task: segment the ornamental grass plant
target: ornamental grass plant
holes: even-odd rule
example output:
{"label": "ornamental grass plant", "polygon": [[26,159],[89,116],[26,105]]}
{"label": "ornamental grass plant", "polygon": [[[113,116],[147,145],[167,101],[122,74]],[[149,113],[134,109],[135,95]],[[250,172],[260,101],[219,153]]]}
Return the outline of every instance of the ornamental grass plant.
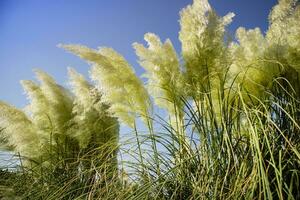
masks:
{"label": "ornamental grass plant", "polygon": [[[90,81],[73,69],[69,68],[69,87],[64,87],[56,83],[52,77],[40,70],[35,71],[39,83],[32,81],[21,81],[30,103],[23,111],[3,102],[0,103],[0,119],[1,143],[16,153],[21,161],[15,172],[1,171],[0,176],[7,178],[0,184],[16,198],[33,199],[187,199],[300,199],[300,5],[297,0],[280,0],[269,15],[269,27],[265,35],[258,28],[252,29],[238,28],[234,39],[230,39],[226,27],[233,20],[234,14],[230,13],[224,16],[218,16],[207,0],[195,0],[192,4],[181,10],[179,39],[182,45],[182,52],[178,55],[169,39],[162,41],[156,34],[145,33],[146,46],[138,43],[133,44],[141,66],[145,69],[145,83],[136,75],[133,68],[124,57],[111,48],[104,47],[93,49],[81,45],[61,44],[60,47],[78,56],[90,65]],[[120,124],[128,126],[129,133],[120,132]]]}

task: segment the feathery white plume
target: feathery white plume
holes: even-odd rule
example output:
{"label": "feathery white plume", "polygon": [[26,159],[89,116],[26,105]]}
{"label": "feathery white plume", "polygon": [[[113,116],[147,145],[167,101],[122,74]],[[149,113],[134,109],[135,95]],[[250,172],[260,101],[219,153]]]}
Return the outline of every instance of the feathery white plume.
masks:
{"label": "feathery white plume", "polygon": [[180,70],[179,60],[175,51],[174,47],[168,38],[163,45],[157,35],[150,33],[145,34],[145,39],[148,44],[148,49],[141,44],[135,43],[133,45],[136,51],[136,53],[139,57],[141,66],[145,68],[146,72],[145,76],[148,78],[148,88],[149,92],[154,98],[156,104],[168,110],[170,114],[175,114],[175,112],[182,112],[182,102],[180,98],[183,94],[183,79],[182,74]]}
{"label": "feathery white plume", "polygon": [[39,153],[40,142],[37,134],[37,130],[35,126],[25,114],[25,113],[12,106],[9,105],[3,102],[0,102],[0,127],[2,128],[2,132],[1,132],[8,143],[8,145],[13,146],[16,152],[19,152],[21,156],[31,157],[38,157]]}
{"label": "feathery white plume", "polygon": [[147,120],[146,119],[151,111],[151,106],[148,94],[143,85],[140,79],[137,78],[132,68],[122,56],[110,48],[101,48],[97,50],[90,49],[86,47],[78,45],[60,45],[65,49],[86,60],[93,65],[90,71],[90,76],[96,83],[97,87],[103,94],[103,101],[110,104],[109,110],[123,122],[130,126],[133,126],[137,116],[142,116],[142,119]]}
{"label": "feathery white plume", "polygon": [[86,148],[89,146],[100,146],[104,144],[109,143],[115,147],[117,146],[118,137],[119,131],[119,126],[116,118],[110,116],[107,110],[109,107],[101,102],[101,97],[100,92],[89,83],[85,79],[82,75],[78,73],[73,69],[69,68],[70,83],[72,87],[72,90],[75,96],[73,112],[75,116],[73,120],[75,124],[74,128],[70,130],[70,134],[77,139],[79,143],[82,148]]}

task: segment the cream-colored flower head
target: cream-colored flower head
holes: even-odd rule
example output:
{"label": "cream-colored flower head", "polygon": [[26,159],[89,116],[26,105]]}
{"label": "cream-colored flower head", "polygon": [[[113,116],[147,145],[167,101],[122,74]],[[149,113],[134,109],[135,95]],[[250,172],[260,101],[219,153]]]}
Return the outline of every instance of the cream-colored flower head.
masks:
{"label": "cream-colored flower head", "polygon": [[73,98],[69,91],[56,83],[54,79],[50,76],[44,72],[40,70],[35,70],[36,75],[41,84],[39,85],[31,81],[20,81],[31,103],[27,106],[27,111],[32,118],[33,122],[42,130],[46,132],[45,134],[51,134],[49,133],[58,134],[64,134],[67,128],[67,123],[72,117]]}
{"label": "cream-colored flower head", "polygon": [[259,28],[247,30],[244,28],[239,28],[236,32],[236,37],[239,43],[232,43],[229,49],[232,57],[232,64],[229,71],[235,82],[234,85],[240,85],[246,93],[246,94],[253,95],[253,98],[263,97],[263,92],[266,88],[272,81],[274,70],[267,65],[268,63],[264,61],[264,57],[265,51],[267,47],[267,43]]}
{"label": "cream-colored flower head", "polygon": [[3,102],[0,102],[0,126],[2,130],[1,133],[7,141],[10,146],[14,147],[15,152],[19,152],[21,156],[30,157],[38,157],[39,153],[40,141],[37,134],[37,130],[35,126],[31,121],[25,114],[25,113],[18,109]]}
{"label": "cream-colored flower head", "polygon": [[[289,35],[296,34],[293,36],[299,36],[299,26],[296,25],[300,22],[296,20],[298,19],[299,21],[299,4],[297,0],[279,0],[278,5],[274,6],[269,16],[269,24],[270,24],[269,28],[267,32],[267,38],[270,42],[274,43],[285,44],[289,38],[285,36],[291,36]],[[298,35],[297,33],[296,29],[297,31],[298,29]]]}
{"label": "cream-colored flower head", "polygon": [[271,52],[271,56],[277,58],[282,64],[286,63],[300,73],[300,62],[299,64],[300,56],[300,6],[299,1],[295,0],[279,0],[279,2],[272,10],[269,16],[269,22],[270,26],[266,34],[266,38],[269,42],[270,48],[274,52]]}
{"label": "cream-colored flower head", "polygon": [[[230,71],[233,76],[238,76],[236,82],[242,86],[243,91],[255,97],[253,98],[262,98],[266,95],[265,91],[272,85],[274,79],[284,72],[287,72],[291,66],[292,67],[299,72],[300,70],[300,19],[300,7],[296,0],[280,0],[278,4],[273,8],[269,16],[269,27],[265,37],[258,28],[247,30],[243,28],[239,28],[236,33],[237,43],[233,43],[230,47],[230,51],[233,62],[231,66]],[[291,77],[285,77],[289,79]]]}
{"label": "cream-colored flower head", "polygon": [[179,60],[174,48],[170,40],[168,38],[163,44],[160,40],[159,37],[151,33],[147,33],[144,37],[148,44],[148,49],[141,44],[135,43],[133,45],[139,58],[139,62],[146,71],[144,75],[149,79],[147,84],[149,92],[154,98],[156,104],[168,110],[170,114],[174,114],[177,106],[177,112],[181,112],[182,105],[180,97],[183,95],[183,78],[180,69]]}
{"label": "cream-colored flower head", "polygon": [[69,74],[70,84],[75,97],[74,102],[73,112],[74,116],[73,123],[74,121],[74,128],[69,131],[71,136],[77,139],[81,148],[86,148],[86,147],[95,145],[98,147],[109,142],[114,145],[114,149],[117,145],[119,133],[119,126],[117,120],[113,117],[107,112],[108,106],[101,102],[101,95],[99,91],[85,79],[83,75],[80,74],[73,69],[69,67]]}
{"label": "cream-colored flower head", "polygon": [[[190,84],[193,91],[202,91],[201,87],[205,87],[208,79],[220,79],[228,67],[227,55],[225,50],[226,46],[225,42],[224,42],[225,26],[231,23],[234,14],[230,13],[223,17],[219,17],[211,8],[207,0],[194,0],[193,4],[188,6],[180,12],[180,21],[181,29],[179,34],[179,38],[182,44],[182,53],[185,63],[187,75],[187,79]],[[215,80],[211,82],[219,82]]]}
{"label": "cream-colored flower head", "polygon": [[140,79],[137,78],[132,68],[124,58],[111,48],[100,48],[99,50],[95,50],[79,45],[60,45],[65,49],[86,60],[92,64],[90,72],[91,77],[96,83],[97,88],[103,93],[103,101],[110,104],[110,111],[123,122],[129,126],[133,126],[137,116],[142,116],[142,119],[146,120],[150,112],[150,102],[148,94]]}
{"label": "cream-colored flower head", "polygon": [[84,76],[75,71],[75,69],[69,67],[68,69],[69,81],[71,87],[72,93],[73,93],[75,97],[74,102],[75,106],[77,104],[82,106],[84,110],[85,111],[89,111],[93,105],[93,96],[91,95],[91,91],[93,86],[84,78]]}

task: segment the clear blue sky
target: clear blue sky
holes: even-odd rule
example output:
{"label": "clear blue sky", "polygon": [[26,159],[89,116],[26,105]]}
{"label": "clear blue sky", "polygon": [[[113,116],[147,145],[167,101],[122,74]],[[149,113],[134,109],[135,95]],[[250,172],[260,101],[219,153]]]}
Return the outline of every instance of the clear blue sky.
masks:
{"label": "clear blue sky", "polygon": [[[136,57],[131,45],[135,41],[142,42],[144,33],[153,32],[159,35],[163,40],[167,38],[171,39],[178,53],[180,52],[180,44],[178,40],[179,22],[179,11],[193,0],[0,0],[0,99],[20,107],[25,106],[27,101],[19,83],[20,79],[33,79],[34,75],[32,71],[33,68],[40,68],[51,74],[61,84],[65,85],[67,80],[67,66],[71,66],[87,76],[88,64],[56,47],[57,43],[80,43],[91,47],[106,46],[112,47],[123,55],[132,64],[139,75],[143,72],[136,62]],[[232,34],[238,26],[249,28],[260,27],[264,32],[268,26],[267,18],[271,7],[276,4],[277,0],[210,0],[211,4],[221,16],[231,11],[236,14],[233,24],[229,27]]]}

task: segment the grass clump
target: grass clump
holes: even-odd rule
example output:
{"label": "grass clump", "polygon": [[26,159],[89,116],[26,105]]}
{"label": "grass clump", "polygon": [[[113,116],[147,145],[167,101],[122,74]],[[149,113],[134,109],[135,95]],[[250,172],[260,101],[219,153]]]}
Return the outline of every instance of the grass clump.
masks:
{"label": "grass clump", "polygon": [[[153,33],[144,34],[149,46],[133,43],[141,65],[145,69],[146,85],[141,81],[125,58],[110,48],[91,49],[80,45],[59,45],[63,48],[85,60],[91,65],[90,75],[93,83],[87,81],[73,69],[69,70],[71,91],[57,84],[52,77],[41,71],[36,72],[40,84],[30,81],[21,81],[28,95],[30,102],[25,112],[4,103],[0,103],[1,141],[9,148],[20,154],[21,162],[20,170],[8,173],[10,182],[0,183],[10,187],[16,196],[29,199],[300,199],[299,177],[300,173],[300,115],[299,48],[300,6],[297,0],[281,0],[272,10],[269,17],[270,27],[264,36],[258,28],[250,30],[239,28],[236,33],[236,40],[232,41],[227,37],[226,27],[232,20],[234,14],[230,13],[223,17],[218,16],[206,0],[194,0],[193,4],[188,6],[180,12],[180,29],[179,38],[182,44],[182,63],[169,39],[163,42]],[[127,125],[132,131],[128,138],[123,132],[119,139],[119,122]]]}

